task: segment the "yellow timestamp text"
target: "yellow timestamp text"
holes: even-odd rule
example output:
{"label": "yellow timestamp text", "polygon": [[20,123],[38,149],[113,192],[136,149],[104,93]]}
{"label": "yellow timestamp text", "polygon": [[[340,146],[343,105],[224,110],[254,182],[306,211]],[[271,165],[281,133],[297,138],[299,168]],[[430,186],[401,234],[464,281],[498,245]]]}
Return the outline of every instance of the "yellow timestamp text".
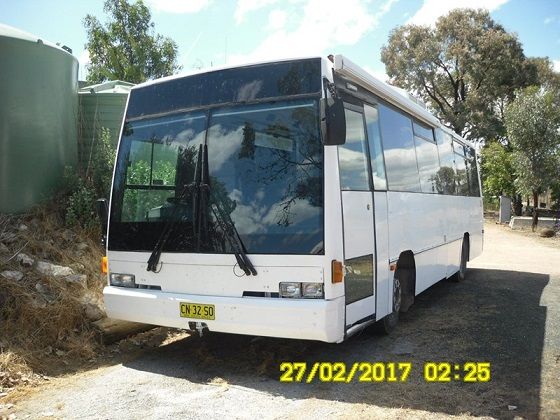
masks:
{"label": "yellow timestamp text", "polygon": [[[412,362],[355,362],[349,365],[343,362],[282,362],[279,367],[280,373],[280,382],[289,383],[312,383],[313,381],[322,382],[349,383],[353,381],[364,382],[407,382],[411,373],[416,373]],[[454,381],[467,382],[487,382],[491,380],[490,362],[468,362],[459,364],[447,362],[426,362],[421,369],[417,369],[423,379],[427,382],[450,382]]]}

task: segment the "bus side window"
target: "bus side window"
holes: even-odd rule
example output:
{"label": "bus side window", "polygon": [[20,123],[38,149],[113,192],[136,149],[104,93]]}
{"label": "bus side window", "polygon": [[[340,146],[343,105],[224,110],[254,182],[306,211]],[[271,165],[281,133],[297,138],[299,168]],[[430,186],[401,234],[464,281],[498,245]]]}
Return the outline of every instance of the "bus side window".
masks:
{"label": "bus side window", "polygon": [[381,141],[381,137],[379,123],[379,114],[377,108],[366,104],[364,106],[368,140],[371,161],[373,182],[375,190],[387,190],[387,186],[385,169],[385,165]]}
{"label": "bus side window", "polygon": [[414,138],[422,192],[427,193],[437,193],[437,175],[440,168],[440,164],[436,145],[432,128],[424,125],[416,121],[413,122]]}
{"label": "bus side window", "polygon": [[454,155],[452,144],[452,138],[449,134],[444,132],[440,129],[436,129],[436,134],[437,144],[440,162],[440,168],[436,175],[436,189],[439,194],[455,195],[456,186],[455,183],[456,174],[455,170]]}
{"label": "bus side window", "polygon": [[467,175],[468,179],[470,196],[480,197],[480,191],[478,175],[478,170],[477,166],[475,150],[468,146],[466,146],[467,158]]}
{"label": "bus side window", "polygon": [[345,110],[346,124],[346,141],[344,145],[338,146],[339,154],[340,184],[342,190],[370,190],[366,138],[365,134],[363,114],[346,108]]}
{"label": "bus side window", "polygon": [[465,156],[465,147],[462,143],[461,144],[455,136],[453,142],[453,148],[455,155],[456,179],[456,183],[457,187],[456,194],[460,196],[469,196],[469,186],[467,174],[467,160]]}
{"label": "bus side window", "polygon": [[379,106],[381,131],[388,184],[389,189],[394,191],[413,192],[421,192],[420,181],[413,138],[412,123],[411,119],[407,116],[387,106],[380,104]]}

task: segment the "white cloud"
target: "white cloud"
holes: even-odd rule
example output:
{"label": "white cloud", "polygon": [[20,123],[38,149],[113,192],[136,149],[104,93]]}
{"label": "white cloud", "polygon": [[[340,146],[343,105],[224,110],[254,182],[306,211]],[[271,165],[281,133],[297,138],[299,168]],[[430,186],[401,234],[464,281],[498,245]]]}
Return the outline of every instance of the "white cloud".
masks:
{"label": "white cloud", "polygon": [[147,3],[156,10],[169,13],[179,14],[192,13],[196,13],[204,9],[209,5],[211,0],[147,0]]}
{"label": "white cloud", "polygon": [[550,16],[544,19],[544,24],[547,25],[554,22],[556,20],[556,16]]}
{"label": "white cloud", "polygon": [[552,60],[553,66],[554,71],[559,72],[560,72],[560,59],[556,60]]}
{"label": "white cloud", "polygon": [[90,63],[90,58],[89,53],[87,49],[85,49],[78,55],[79,69],[79,79],[81,80],[85,80],[88,74],[87,67]]}
{"label": "white cloud", "polygon": [[509,1],[510,0],[446,0],[444,3],[440,0],[424,0],[424,1],[420,9],[409,19],[407,23],[422,25],[433,25],[438,17],[445,15],[453,9],[458,8],[483,8],[492,11],[497,9]]}
{"label": "white cloud", "polygon": [[241,24],[248,13],[253,12],[260,9],[278,2],[278,0],[238,0],[236,9],[234,13],[234,17],[237,24]]}
{"label": "white cloud", "polygon": [[336,47],[342,45],[354,45],[368,32],[373,30],[377,25],[380,18],[387,13],[396,0],[388,0],[384,2],[374,11],[368,10],[369,0],[348,0],[344,2],[337,0],[307,0],[291,4],[296,10],[291,10],[290,17],[294,16],[293,29],[288,30],[284,25],[280,26],[266,37],[257,48],[248,54],[231,56],[227,63],[232,64],[264,60],[274,58],[314,55],[322,55],[327,52],[333,52]]}
{"label": "white cloud", "polygon": [[384,82],[386,82],[390,79],[388,75],[383,71],[379,71],[375,70],[369,66],[363,66],[363,69],[378,79]]}
{"label": "white cloud", "polygon": [[284,28],[286,21],[287,17],[287,13],[285,11],[276,9],[276,10],[271,11],[268,17],[268,24],[267,28],[270,30],[279,30]]}

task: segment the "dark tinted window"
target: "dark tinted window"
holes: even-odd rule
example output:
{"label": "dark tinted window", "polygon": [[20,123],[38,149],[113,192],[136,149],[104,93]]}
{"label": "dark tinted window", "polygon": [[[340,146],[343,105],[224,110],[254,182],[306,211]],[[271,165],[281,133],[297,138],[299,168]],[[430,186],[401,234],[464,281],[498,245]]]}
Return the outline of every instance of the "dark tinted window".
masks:
{"label": "dark tinted window", "polygon": [[468,196],[469,194],[469,185],[468,181],[467,172],[466,159],[458,154],[455,154],[456,175],[457,195]]}
{"label": "dark tinted window", "polygon": [[383,105],[379,105],[381,130],[385,161],[388,185],[389,190],[404,191],[412,191],[419,192],[421,191],[412,130],[412,120],[399,112]]}
{"label": "dark tinted window", "polygon": [[465,146],[462,144],[455,140],[454,139],[453,144],[454,152],[462,156],[465,156]]}
{"label": "dark tinted window", "polygon": [[469,186],[469,191],[471,196],[480,196],[480,191],[478,175],[478,171],[476,159],[476,154],[473,148],[465,146],[467,154],[467,174]]}
{"label": "dark tinted window", "polygon": [[344,190],[370,190],[366,139],[364,125],[363,114],[349,109],[345,109],[346,123],[346,141],[344,145],[339,146],[338,155],[339,153],[339,167],[341,188]]}
{"label": "dark tinted window", "polygon": [[386,190],[387,188],[385,169],[381,139],[378,108],[372,106],[364,105],[365,116],[367,128],[367,134],[371,161],[372,173],[374,188],[377,190]]}
{"label": "dark tinted window", "polygon": [[[319,254],[323,252],[323,147],[320,140],[318,100],[291,100],[214,109],[208,114],[199,112],[159,118],[150,118],[126,123],[119,150],[112,201],[109,250],[149,251],[153,249],[164,227],[172,218],[176,223],[165,244],[163,252],[233,253],[233,249],[225,233],[230,219],[250,253],[295,254]],[[207,139],[209,188],[201,191],[192,186],[196,166],[205,167],[197,158],[199,146]],[[194,203],[201,205],[202,215],[195,224]]]}
{"label": "dark tinted window", "polygon": [[414,121],[413,124],[414,135],[417,136],[421,137],[427,140],[434,141],[434,137],[432,128],[421,123],[417,121]]}
{"label": "dark tinted window", "polygon": [[436,134],[438,151],[440,162],[440,167],[436,175],[436,189],[438,193],[443,194],[454,195],[456,190],[455,184],[456,172],[455,174],[454,154],[452,144],[452,136],[449,134],[444,132],[440,129],[436,129]]}
{"label": "dark tinted window", "polygon": [[312,59],[266,64],[208,72],[201,74],[183,77],[153,84],[131,90],[127,113],[127,119],[140,116],[211,105],[246,101],[298,94],[321,93],[321,63],[320,58]]}
{"label": "dark tinted window", "polygon": [[418,136],[414,136],[415,142],[417,159],[419,171],[422,192],[429,193],[437,193],[437,175],[440,168],[437,147],[435,142],[426,140]]}

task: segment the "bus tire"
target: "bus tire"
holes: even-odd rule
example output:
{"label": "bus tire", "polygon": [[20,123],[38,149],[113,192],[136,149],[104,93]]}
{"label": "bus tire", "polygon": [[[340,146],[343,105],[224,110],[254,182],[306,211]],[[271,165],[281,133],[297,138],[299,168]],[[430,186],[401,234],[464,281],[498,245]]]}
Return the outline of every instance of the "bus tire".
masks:
{"label": "bus tire", "polygon": [[401,305],[402,299],[402,289],[399,278],[395,277],[393,284],[393,311],[380,320],[375,323],[375,331],[382,334],[387,335],[391,333],[396,327],[398,323],[399,317],[399,313]]}
{"label": "bus tire", "polygon": [[467,262],[469,257],[469,245],[468,238],[465,237],[462,242],[461,255],[461,259],[458,272],[452,276],[451,280],[455,282],[460,282],[466,279],[467,266]]}
{"label": "bus tire", "polygon": [[401,297],[400,312],[402,313],[406,313],[414,302],[414,274],[415,276],[414,269],[398,269],[394,275],[400,280],[401,290]]}

